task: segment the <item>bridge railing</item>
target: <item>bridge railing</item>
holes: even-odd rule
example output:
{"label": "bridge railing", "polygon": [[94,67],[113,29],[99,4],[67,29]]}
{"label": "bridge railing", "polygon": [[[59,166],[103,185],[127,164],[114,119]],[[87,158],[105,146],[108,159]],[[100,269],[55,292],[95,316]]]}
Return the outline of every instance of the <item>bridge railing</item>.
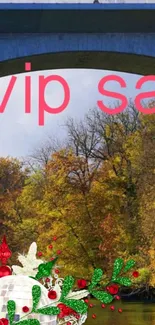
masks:
{"label": "bridge railing", "polygon": [[[0,0],[0,3],[64,3],[62,4],[67,3],[93,3],[94,1],[95,0],[26,0],[28,1],[24,0]],[[120,4],[127,3],[139,3],[148,4],[155,3],[155,0],[98,0],[98,2],[101,3],[105,4],[122,3]],[[97,0],[95,1],[96,3],[97,1]]]}

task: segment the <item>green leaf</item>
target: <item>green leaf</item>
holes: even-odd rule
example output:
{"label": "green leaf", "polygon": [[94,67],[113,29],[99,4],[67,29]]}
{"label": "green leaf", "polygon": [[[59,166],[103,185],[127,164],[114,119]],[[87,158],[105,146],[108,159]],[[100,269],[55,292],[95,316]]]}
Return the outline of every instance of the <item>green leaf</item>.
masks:
{"label": "green leaf", "polygon": [[136,262],[133,260],[129,260],[126,264],[124,270],[126,272],[130,270],[134,265],[135,267]]}
{"label": "green leaf", "polygon": [[41,308],[36,310],[35,312],[39,314],[50,315],[58,315],[60,313],[60,309],[57,307],[47,307],[45,308]]}
{"label": "green leaf", "polygon": [[21,325],[40,325],[40,322],[36,319],[28,319],[30,320],[25,320],[17,322],[16,324]]}
{"label": "green leaf", "polygon": [[9,300],[7,304],[8,317],[10,322],[10,324],[12,324],[14,320],[16,308],[16,305],[14,301],[13,300]]}
{"label": "green leaf", "polygon": [[112,302],[114,298],[113,297],[113,296],[103,291],[96,291],[94,289],[91,293],[93,296],[103,303],[107,304]]}
{"label": "green leaf", "polygon": [[90,286],[88,287],[91,289],[94,287],[100,282],[103,275],[103,273],[102,269],[95,269],[91,282]]}
{"label": "green leaf", "polygon": [[40,286],[36,285],[34,285],[32,289],[33,304],[32,311],[36,311],[35,310],[40,300],[41,294],[41,290]]}
{"label": "green leaf", "polygon": [[112,282],[115,278],[116,280],[116,278],[119,274],[122,269],[122,268],[124,264],[123,259],[119,258],[117,258],[114,263],[113,271],[112,278]]}
{"label": "green leaf", "polygon": [[36,275],[35,279],[39,280],[39,279],[50,276],[52,269],[54,266],[58,258],[53,259],[55,260],[49,262],[40,264],[38,268],[38,273]]}
{"label": "green leaf", "polygon": [[115,282],[121,284],[119,285],[127,286],[131,286],[132,285],[132,281],[127,277],[118,277]]}
{"label": "green leaf", "polygon": [[60,300],[61,301],[68,295],[72,288],[74,284],[74,278],[71,276],[66,276],[63,283],[62,291],[61,295]]}
{"label": "green leaf", "polygon": [[88,307],[86,303],[84,301],[80,300],[68,299],[64,299],[63,302],[65,305],[69,307],[75,311],[80,314],[83,314],[87,312]]}

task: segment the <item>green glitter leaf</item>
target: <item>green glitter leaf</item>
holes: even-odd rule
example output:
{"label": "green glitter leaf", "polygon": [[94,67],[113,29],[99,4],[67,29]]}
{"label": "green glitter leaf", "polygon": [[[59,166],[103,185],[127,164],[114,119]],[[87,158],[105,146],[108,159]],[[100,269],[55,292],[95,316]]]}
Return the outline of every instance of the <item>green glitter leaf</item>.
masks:
{"label": "green glitter leaf", "polygon": [[40,314],[47,315],[58,315],[60,313],[60,309],[57,307],[47,307],[45,308],[41,308],[36,310],[35,312]]}
{"label": "green glitter leaf", "polygon": [[14,320],[16,308],[16,305],[14,301],[13,300],[9,300],[7,304],[8,317],[10,322],[10,324],[12,324]]}
{"label": "green glitter leaf", "polygon": [[124,264],[123,259],[119,258],[117,258],[114,263],[113,272],[112,277],[112,281],[116,279],[116,278],[119,274],[122,269],[122,268]]}
{"label": "green glitter leaf", "polygon": [[67,299],[63,299],[63,303],[68,307],[69,307],[78,313],[83,314],[85,314],[87,312],[88,306],[85,302],[81,300]]}
{"label": "green glitter leaf", "polygon": [[119,285],[127,286],[131,286],[132,285],[132,281],[127,277],[118,277],[115,282],[121,284]]}
{"label": "green glitter leaf", "polygon": [[66,276],[63,283],[62,291],[61,295],[60,300],[61,301],[68,295],[72,288],[74,284],[74,278],[71,276]]}
{"label": "green glitter leaf", "polygon": [[36,319],[28,319],[30,320],[25,320],[17,322],[16,324],[21,325],[40,325],[40,322]]}
{"label": "green glitter leaf", "polygon": [[100,269],[95,269],[91,282],[90,286],[89,287],[89,288],[93,288],[94,287],[100,282],[103,275],[103,271]]}
{"label": "green glitter leaf", "polygon": [[93,296],[103,303],[107,304],[112,302],[114,298],[113,297],[113,296],[103,291],[98,291],[92,290],[91,293]]}
{"label": "green glitter leaf", "polygon": [[35,310],[39,302],[41,295],[41,290],[40,286],[36,285],[34,285],[32,289],[33,304],[32,311],[36,311]]}
{"label": "green glitter leaf", "polygon": [[50,276],[52,269],[54,266],[58,258],[53,259],[55,260],[49,262],[40,264],[38,268],[38,273],[36,275],[35,279],[39,280],[39,279]]}
{"label": "green glitter leaf", "polygon": [[134,265],[135,267],[136,262],[133,260],[129,260],[126,264],[124,270],[126,272],[130,270]]}

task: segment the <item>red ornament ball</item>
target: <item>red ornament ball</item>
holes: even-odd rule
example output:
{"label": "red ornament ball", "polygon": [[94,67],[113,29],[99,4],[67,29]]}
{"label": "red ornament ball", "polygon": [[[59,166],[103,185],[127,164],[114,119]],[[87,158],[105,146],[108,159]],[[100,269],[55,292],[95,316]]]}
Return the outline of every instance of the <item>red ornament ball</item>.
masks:
{"label": "red ornament ball", "polygon": [[57,240],[57,236],[54,236],[53,239],[53,241],[56,241]]}
{"label": "red ornament ball", "polygon": [[118,310],[119,313],[122,313],[122,309],[120,307]]}
{"label": "red ornament ball", "polygon": [[139,272],[137,271],[135,271],[132,273],[133,277],[138,278],[139,276]]}
{"label": "red ornament ball", "polygon": [[59,274],[60,273],[59,269],[56,269],[54,270],[56,274]]}
{"label": "red ornament ball", "polygon": [[81,279],[77,281],[77,284],[80,289],[82,289],[86,287],[87,285],[87,284],[86,280],[82,279]]}
{"label": "red ornament ball", "polygon": [[8,325],[9,323],[8,319],[4,318],[1,318],[0,321],[0,325]]}
{"label": "red ornament ball", "polygon": [[67,322],[67,325],[72,325],[71,322]]}
{"label": "red ornament ball", "polygon": [[60,312],[58,316],[59,319],[61,319],[65,317],[65,316],[74,315],[75,317],[79,317],[79,316],[75,311],[68,307],[64,304],[63,303],[59,303],[57,306],[60,310]]}
{"label": "red ornament ball", "polygon": [[53,257],[49,259],[51,260],[49,261],[52,261],[56,258]]}
{"label": "red ornament ball", "polygon": [[57,251],[57,255],[60,255],[62,252],[63,251],[59,250]]}
{"label": "red ornament ball", "polygon": [[92,317],[94,319],[96,319],[96,314],[93,314]]}
{"label": "red ornament ball", "polygon": [[0,278],[6,276],[8,276],[12,274],[12,272],[10,268],[11,267],[5,266],[0,266]]}
{"label": "red ornament ball", "polygon": [[92,308],[93,308],[94,305],[93,304],[89,304],[89,307]]}
{"label": "red ornament ball", "polygon": [[51,245],[49,245],[48,248],[51,249],[54,247]]}
{"label": "red ornament ball", "polygon": [[40,257],[44,254],[41,252],[39,252],[37,253],[38,257]]}
{"label": "red ornament ball", "polygon": [[117,294],[119,289],[119,288],[117,284],[114,284],[108,287],[108,289],[109,293],[113,295]]}
{"label": "red ornament ball", "polygon": [[107,305],[103,304],[100,306],[104,309],[106,306]]}
{"label": "red ornament ball", "polygon": [[120,300],[121,299],[120,296],[117,295],[115,298],[116,300]]}
{"label": "red ornament ball", "polygon": [[50,279],[48,278],[46,278],[45,282],[48,283],[50,282]]}
{"label": "red ornament ball", "polygon": [[28,313],[29,311],[29,307],[25,306],[22,308],[22,310],[24,313]]}
{"label": "red ornament ball", "polygon": [[113,311],[116,309],[114,308],[116,307],[112,306],[109,308]]}
{"label": "red ornament ball", "polygon": [[56,299],[57,298],[57,294],[56,291],[52,290],[48,292],[48,298],[52,300]]}
{"label": "red ornament ball", "polygon": [[90,301],[87,299],[84,300],[86,304],[87,303]]}

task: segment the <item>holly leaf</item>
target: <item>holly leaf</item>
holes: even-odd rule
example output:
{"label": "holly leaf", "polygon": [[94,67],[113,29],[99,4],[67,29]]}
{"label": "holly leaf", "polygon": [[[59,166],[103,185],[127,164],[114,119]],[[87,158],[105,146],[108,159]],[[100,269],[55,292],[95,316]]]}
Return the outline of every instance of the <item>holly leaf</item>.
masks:
{"label": "holly leaf", "polygon": [[121,284],[119,285],[127,286],[131,286],[132,285],[132,281],[127,277],[118,277],[115,282]]}
{"label": "holly leaf", "polygon": [[32,311],[34,312],[40,300],[41,294],[41,290],[40,286],[36,285],[34,285],[32,289],[33,304]]}
{"label": "holly leaf", "polygon": [[68,295],[72,288],[74,284],[74,278],[71,276],[66,276],[63,283],[62,291],[61,295],[60,300],[61,301]]}
{"label": "holly leaf", "polygon": [[52,269],[54,266],[58,258],[53,259],[55,260],[49,262],[40,264],[38,268],[38,273],[36,275],[35,279],[39,280],[39,279],[50,276]]}
{"label": "holly leaf", "polygon": [[14,320],[16,308],[16,305],[14,301],[13,300],[9,300],[7,304],[7,305],[8,316],[10,324],[12,324]]}
{"label": "holly leaf", "polygon": [[103,275],[103,273],[102,269],[95,269],[94,272],[91,282],[90,286],[88,287],[91,289],[94,287],[100,282]]}
{"label": "holly leaf", "polygon": [[40,308],[34,311],[39,314],[50,315],[58,315],[60,313],[60,309],[57,307],[48,307],[44,308]]}
{"label": "holly leaf", "polygon": [[133,260],[129,260],[126,264],[124,270],[126,272],[130,270],[134,265],[135,267],[136,262]]}
{"label": "holly leaf", "polygon": [[30,319],[28,320],[19,321],[18,324],[19,325],[40,325],[40,322],[36,319]]}
{"label": "holly leaf", "polygon": [[117,258],[114,263],[113,272],[112,277],[112,281],[116,279],[122,269],[124,264],[123,259],[119,258]]}
{"label": "holly leaf", "polygon": [[113,297],[112,295],[107,293],[103,291],[100,291],[92,290],[91,293],[94,297],[103,303],[107,304],[112,302],[114,298]]}
{"label": "holly leaf", "polygon": [[81,300],[77,301],[79,300],[69,299],[64,299],[63,302],[67,307],[69,307],[75,311],[80,314],[85,314],[87,311],[88,307],[86,303],[83,301]]}

